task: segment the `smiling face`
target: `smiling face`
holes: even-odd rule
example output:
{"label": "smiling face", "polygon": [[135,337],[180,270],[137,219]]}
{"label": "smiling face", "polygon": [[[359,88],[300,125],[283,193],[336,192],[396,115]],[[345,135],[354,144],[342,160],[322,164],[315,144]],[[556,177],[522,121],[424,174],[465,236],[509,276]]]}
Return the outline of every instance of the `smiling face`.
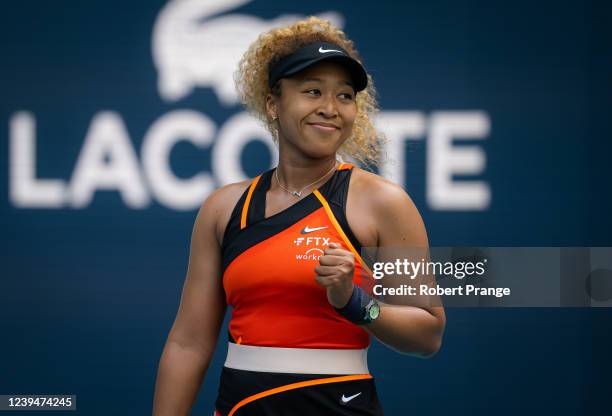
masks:
{"label": "smiling face", "polygon": [[291,77],[280,79],[280,96],[270,94],[267,99],[267,110],[271,119],[277,117],[279,145],[282,151],[296,151],[309,158],[319,158],[333,156],[345,140],[350,137],[357,110],[355,95],[349,74],[341,65],[332,61],[324,61],[308,68]]}

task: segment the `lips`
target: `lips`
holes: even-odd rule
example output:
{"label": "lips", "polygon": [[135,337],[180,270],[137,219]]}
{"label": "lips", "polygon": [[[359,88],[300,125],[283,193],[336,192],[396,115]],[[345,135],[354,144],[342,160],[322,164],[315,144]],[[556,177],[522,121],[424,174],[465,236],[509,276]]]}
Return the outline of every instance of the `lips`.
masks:
{"label": "lips", "polygon": [[315,123],[307,123],[311,126],[315,128],[320,131],[327,132],[332,132],[340,129],[336,125],[329,123],[321,122],[317,122]]}

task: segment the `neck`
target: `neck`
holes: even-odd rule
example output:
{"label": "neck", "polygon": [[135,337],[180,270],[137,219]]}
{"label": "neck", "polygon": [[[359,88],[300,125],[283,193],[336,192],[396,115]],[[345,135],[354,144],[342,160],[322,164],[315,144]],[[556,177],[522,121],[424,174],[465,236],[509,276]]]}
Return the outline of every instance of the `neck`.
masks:
{"label": "neck", "polygon": [[322,180],[313,184],[313,188],[319,187],[324,179],[329,179],[337,163],[335,154],[329,157],[320,159],[297,160],[280,155],[277,169],[278,177],[282,185],[292,191],[307,191],[304,187],[320,179]]}

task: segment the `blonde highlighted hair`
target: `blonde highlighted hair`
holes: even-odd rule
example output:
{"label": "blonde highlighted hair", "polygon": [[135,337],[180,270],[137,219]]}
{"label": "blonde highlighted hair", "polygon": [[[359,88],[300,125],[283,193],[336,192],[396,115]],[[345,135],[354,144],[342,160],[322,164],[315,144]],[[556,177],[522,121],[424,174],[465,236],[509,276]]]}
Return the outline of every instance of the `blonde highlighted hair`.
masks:
{"label": "blonde highlighted hair", "polygon": [[[272,92],[268,84],[269,66],[300,48],[313,42],[324,41],[339,45],[353,58],[362,61],[352,42],[344,32],[327,21],[312,16],[286,27],[278,28],[261,34],[255,42],[251,44],[240,61],[234,77],[238,93],[247,110],[263,123],[277,141],[277,132],[274,123],[269,119],[266,109],[266,96]],[[341,147],[338,152],[340,156],[347,156],[366,166],[375,165],[380,156],[379,136],[371,119],[378,111],[375,89],[372,78],[368,74],[368,84],[366,89],[356,94],[357,113],[350,136]]]}

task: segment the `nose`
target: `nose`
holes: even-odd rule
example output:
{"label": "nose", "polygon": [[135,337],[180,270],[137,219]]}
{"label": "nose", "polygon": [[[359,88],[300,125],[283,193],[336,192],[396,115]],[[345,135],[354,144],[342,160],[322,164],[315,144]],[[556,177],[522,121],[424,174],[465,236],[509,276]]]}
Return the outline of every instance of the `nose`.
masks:
{"label": "nose", "polygon": [[319,106],[317,110],[317,115],[327,118],[332,118],[338,116],[338,110],[336,101],[333,96],[329,95],[330,94],[326,94],[321,97],[321,101]]}

